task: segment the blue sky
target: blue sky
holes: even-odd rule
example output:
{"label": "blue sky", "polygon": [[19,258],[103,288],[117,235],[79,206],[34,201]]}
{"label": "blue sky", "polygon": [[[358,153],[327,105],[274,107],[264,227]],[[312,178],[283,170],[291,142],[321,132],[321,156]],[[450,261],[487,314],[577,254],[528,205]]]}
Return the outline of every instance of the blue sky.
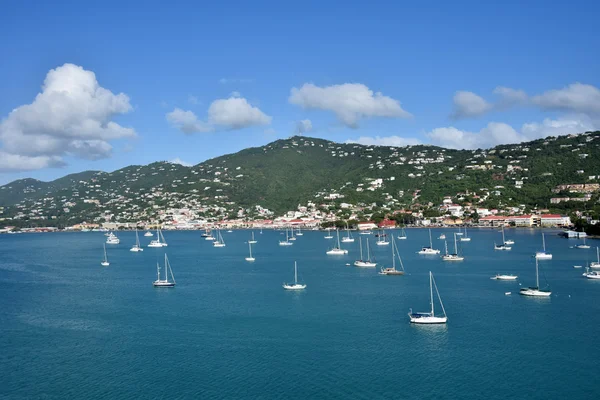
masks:
{"label": "blue sky", "polygon": [[596,71],[600,60],[600,37],[596,27],[600,6],[595,2],[509,2],[502,4],[474,1],[407,2],[277,2],[122,2],[104,1],[92,6],[77,2],[4,1],[0,15],[0,46],[3,55],[0,70],[0,184],[27,176],[45,180],[88,169],[111,171],[132,164],[178,159],[194,164],[216,156],[288,137],[302,128],[304,134],[339,141],[397,145],[416,143],[472,148],[600,128],[600,78]]}

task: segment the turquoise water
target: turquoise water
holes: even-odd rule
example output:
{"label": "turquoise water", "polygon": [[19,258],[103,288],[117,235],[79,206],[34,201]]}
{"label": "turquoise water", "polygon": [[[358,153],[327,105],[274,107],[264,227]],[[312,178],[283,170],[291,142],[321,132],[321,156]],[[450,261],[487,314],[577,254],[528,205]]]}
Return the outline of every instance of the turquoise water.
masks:
{"label": "turquoise water", "polygon": [[[569,248],[578,242],[546,233],[547,247],[555,259],[540,262],[542,274],[554,292],[549,300],[518,296],[519,282],[529,286],[535,283],[535,266],[531,255],[542,246],[539,230],[507,230],[507,236],[517,241],[510,252],[493,251],[493,243],[502,239],[495,230],[471,230],[472,241],[462,245],[466,261],[446,264],[437,257],[420,256],[415,253],[428,242],[427,230],[408,230],[409,240],[397,241],[408,274],[404,276],[379,276],[375,270],[345,266],[358,258],[358,234],[348,256],[326,256],[330,243],[321,232],[307,232],[290,247],[277,246],[282,232],[264,231],[254,248],[255,263],[246,263],[248,231],[223,234],[228,247],[217,249],[200,238],[200,232],[165,232],[168,253],[178,285],[172,289],[154,289],[156,260],[163,260],[164,249],[145,248],[143,253],[128,252],[135,239],[133,232],[118,233],[122,244],[108,247],[109,267],[101,267],[103,235],[99,233],[75,233],[0,235],[0,398],[97,399],[165,398],[336,399],[507,399],[581,399],[600,398],[597,376],[600,356],[596,339],[600,323],[600,282],[587,280],[574,267],[595,259],[595,251]],[[447,326],[416,326],[408,323],[408,309],[429,310],[428,272],[433,270],[449,319]],[[302,292],[284,292],[281,282],[293,280],[293,261],[298,261],[300,279],[309,286]],[[371,236],[371,247],[378,261],[391,264],[391,248],[375,246]],[[497,272],[519,274],[518,282],[502,282],[488,279]],[[443,250],[443,242],[435,239],[443,231],[451,238],[451,230],[433,230],[434,246]],[[144,246],[151,239],[140,237]]]}

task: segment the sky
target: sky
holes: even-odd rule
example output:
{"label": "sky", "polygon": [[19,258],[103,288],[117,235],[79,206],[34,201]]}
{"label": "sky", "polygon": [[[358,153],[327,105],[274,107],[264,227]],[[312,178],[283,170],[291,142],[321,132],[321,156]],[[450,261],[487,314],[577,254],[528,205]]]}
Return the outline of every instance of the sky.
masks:
{"label": "sky", "polygon": [[397,146],[422,143],[454,148],[484,148],[543,137],[600,129],[600,36],[597,27],[600,3],[591,1],[509,1],[500,3],[476,1],[383,2],[325,1],[283,2],[279,1],[161,2],[155,1],[49,2],[6,0],[0,6],[0,185],[26,176],[46,181],[84,170],[113,171],[128,165],[167,161],[193,165],[211,158],[299,134],[343,142]]}

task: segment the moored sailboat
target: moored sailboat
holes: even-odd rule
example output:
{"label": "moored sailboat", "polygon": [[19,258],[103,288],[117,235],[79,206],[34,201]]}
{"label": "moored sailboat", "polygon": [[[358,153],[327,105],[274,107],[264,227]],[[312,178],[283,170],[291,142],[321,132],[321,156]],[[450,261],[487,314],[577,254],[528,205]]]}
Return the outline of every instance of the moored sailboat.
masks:
{"label": "moored sailboat", "polygon": [[[410,323],[421,324],[443,324],[447,323],[447,316],[436,284],[431,271],[429,272],[430,282],[430,296],[431,312],[422,312],[414,313],[411,308],[409,314]],[[433,290],[434,286],[436,291],[443,314],[443,316],[435,316]]]}
{"label": "moored sailboat", "polygon": [[[165,254],[165,275],[164,279],[160,280],[160,266],[157,261],[157,280],[154,281],[153,284],[154,287],[174,287],[176,283],[173,274],[170,264],[168,260],[167,254]],[[170,281],[168,276],[169,272],[172,280]]]}
{"label": "moored sailboat", "polygon": [[306,288],[306,284],[300,284],[298,283],[297,274],[297,262],[294,262],[294,282],[293,284],[285,283],[283,284],[283,288],[287,290],[302,290]]}
{"label": "moored sailboat", "polygon": [[358,267],[376,267],[376,263],[371,261],[369,244],[368,237],[367,240],[367,258],[365,261],[363,258],[362,243],[362,239],[363,238],[359,237],[360,255],[360,259],[355,261],[354,265]]}
{"label": "moored sailboat", "polygon": [[348,250],[342,249],[341,246],[340,241],[339,230],[336,230],[337,236],[337,246],[331,249],[326,252],[327,255],[343,255],[348,254]]}
{"label": "moored sailboat", "polygon": [[[394,237],[392,235],[392,267],[382,268],[379,273],[381,275],[404,275],[405,272],[403,263],[398,250],[397,246],[396,246]],[[401,270],[396,269],[396,257],[398,258],[400,264]]]}
{"label": "moored sailboat", "polygon": [[536,286],[534,287],[521,288],[519,293],[526,296],[543,297],[547,297],[551,295],[551,291],[549,290],[539,288],[539,271],[538,260],[536,257],[535,261],[536,265]]}
{"label": "moored sailboat", "polygon": [[252,231],[251,236],[251,240],[248,242],[251,244],[256,244],[257,242],[257,240],[255,240],[254,233],[254,231]]}
{"label": "moored sailboat", "polygon": [[222,247],[226,247],[223,237],[221,233],[221,232],[220,228],[217,232],[217,236],[215,240],[213,242],[213,247],[221,248]]}
{"label": "moored sailboat", "polygon": [[101,263],[102,266],[109,266],[110,264],[107,258],[106,246],[107,245],[103,244],[104,250],[104,258],[102,262]]}
{"label": "moored sailboat", "polygon": [[445,242],[445,246],[446,254],[441,257],[445,261],[460,261],[464,260],[464,257],[458,254],[457,241],[456,234],[454,234],[454,253],[450,254],[449,254],[446,240]]}
{"label": "moored sailboat", "polygon": [[138,232],[136,228],[136,244],[129,250],[132,252],[138,252],[143,251],[143,249],[140,245]]}
{"label": "moored sailboat", "polygon": [[543,260],[547,260],[552,259],[552,254],[546,252],[545,240],[545,236],[543,232],[542,234],[543,246],[543,251],[539,251],[535,253],[535,258],[538,259]]}
{"label": "moored sailboat", "polygon": [[440,253],[440,250],[435,249],[434,250],[432,246],[431,229],[429,229],[429,232],[430,246],[424,246],[418,253],[418,254],[431,255],[436,255]]}
{"label": "moored sailboat", "polygon": [[246,257],[245,260],[250,262],[255,261],[255,259],[252,254],[252,242],[249,241],[248,243],[249,247],[249,257]]}

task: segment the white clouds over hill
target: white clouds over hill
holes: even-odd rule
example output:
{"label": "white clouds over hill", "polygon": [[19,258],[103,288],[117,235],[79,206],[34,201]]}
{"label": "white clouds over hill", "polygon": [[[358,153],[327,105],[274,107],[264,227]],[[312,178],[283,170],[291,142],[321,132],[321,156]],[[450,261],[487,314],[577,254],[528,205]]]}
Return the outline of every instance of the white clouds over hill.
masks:
{"label": "white clouds over hill", "polygon": [[109,157],[112,151],[112,145],[108,142],[115,139],[135,137],[137,133],[131,128],[126,128],[112,121],[115,116],[129,112],[132,108],[127,95],[120,93],[115,95],[111,91],[100,86],[94,73],[74,64],[65,64],[48,72],[41,91],[30,104],[22,105],[11,111],[0,124],[0,170],[29,170],[64,165],[63,156],[68,155],[91,160]]}

